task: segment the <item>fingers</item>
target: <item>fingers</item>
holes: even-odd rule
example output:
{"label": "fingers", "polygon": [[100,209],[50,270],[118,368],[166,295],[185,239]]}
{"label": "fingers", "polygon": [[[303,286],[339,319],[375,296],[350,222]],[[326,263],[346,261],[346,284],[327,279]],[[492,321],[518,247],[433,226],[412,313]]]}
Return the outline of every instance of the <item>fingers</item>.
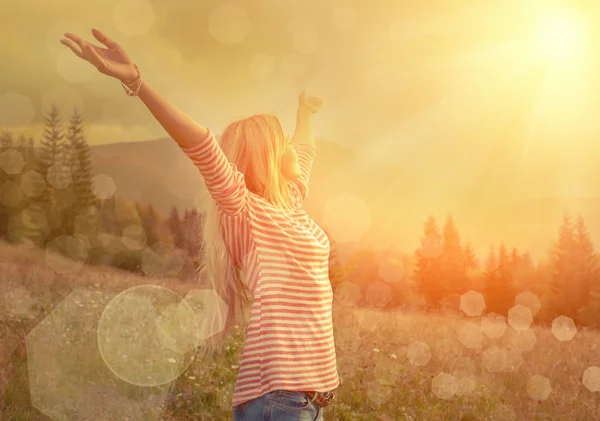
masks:
{"label": "fingers", "polygon": [[79,47],[82,52],[84,48],[86,42],[79,37],[74,34],[66,32],[65,34],[64,32],[64,36],[76,43]]}
{"label": "fingers", "polygon": [[78,57],[83,58],[83,53],[80,47],[75,42],[70,39],[61,39],[60,42],[70,48]]}
{"label": "fingers", "polygon": [[104,60],[100,57],[95,48],[92,44],[84,40],[73,34],[69,33],[65,33],[65,35],[68,39],[61,40],[61,43],[67,46],[79,57],[89,62],[95,66],[99,71],[104,72],[106,69],[106,64]]}
{"label": "fingers", "polygon": [[92,33],[97,40],[109,48],[114,48],[118,47],[118,44],[109,38],[100,31],[98,29],[92,28]]}

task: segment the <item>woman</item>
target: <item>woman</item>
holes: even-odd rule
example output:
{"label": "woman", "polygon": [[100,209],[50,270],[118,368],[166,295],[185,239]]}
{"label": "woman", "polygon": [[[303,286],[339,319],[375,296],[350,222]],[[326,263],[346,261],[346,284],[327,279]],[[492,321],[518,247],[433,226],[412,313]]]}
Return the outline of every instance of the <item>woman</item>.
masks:
{"label": "woman", "polygon": [[[128,95],[139,97],[162,126],[199,169],[211,198],[204,231],[205,251],[199,276],[209,281],[228,308],[225,327],[206,341],[204,352],[211,353],[219,348],[236,318],[236,310],[252,299],[247,333],[232,403],[234,420],[314,421],[323,419],[323,409],[333,397],[333,391],[339,384],[333,335],[331,311],[333,296],[328,274],[329,239],[301,207],[308,193],[309,174],[316,153],[311,123],[312,115],[320,109],[321,101],[315,97],[300,95],[295,132],[291,141],[287,139],[277,118],[270,115],[256,115],[232,122],[224,131],[219,145],[211,131],[197,123],[158,94],[141,76],[139,69],[120,46],[94,28],[92,35],[108,48],[98,47],[70,33],[61,41],[79,57],[91,63],[102,73],[120,80]],[[204,322],[215,327],[219,321],[214,318]]]}

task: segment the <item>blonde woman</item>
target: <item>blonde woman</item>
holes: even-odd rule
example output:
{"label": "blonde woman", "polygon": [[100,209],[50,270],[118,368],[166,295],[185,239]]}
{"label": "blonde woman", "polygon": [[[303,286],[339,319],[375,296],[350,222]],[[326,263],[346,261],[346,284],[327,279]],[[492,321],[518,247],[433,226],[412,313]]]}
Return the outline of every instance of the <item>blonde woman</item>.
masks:
{"label": "blonde woman", "polygon": [[[237,309],[250,308],[247,333],[232,403],[234,420],[312,421],[323,420],[323,408],[333,399],[333,390],[339,386],[334,343],[331,311],[333,296],[328,274],[329,241],[325,233],[303,210],[302,204],[308,193],[309,174],[316,152],[310,119],[321,107],[321,99],[300,94],[295,131],[291,140],[287,138],[278,119],[271,115],[255,115],[232,122],[224,131],[219,145],[212,132],[171,104],[142,79],[139,69],[120,46],[94,28],[91,34],[107,48],[94,45],[69,32],[61,41],[79,57],[91,63],[102,73],[120,80],[127,94],[139,97],[156,119],[201,172],[211,199],[206,215],[203,262],[199,276],[209,281],[228,308],[224,329],[210,337],[201,348],[209,354],[218,349],[236,319]],[[217,320],[208,320],[207,325],[217,324]]]}

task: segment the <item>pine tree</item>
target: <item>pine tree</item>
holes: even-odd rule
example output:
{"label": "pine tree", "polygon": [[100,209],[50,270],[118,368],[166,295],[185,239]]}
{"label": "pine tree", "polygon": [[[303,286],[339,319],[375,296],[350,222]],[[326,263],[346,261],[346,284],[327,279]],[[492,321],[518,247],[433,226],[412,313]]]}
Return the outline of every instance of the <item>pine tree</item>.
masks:
{"label": "pine tree", "polygon": [[29,157],[28,160],[33,161],[35,161],[36,157],[36,150],[33,137],[30,137],[28,140],[28,154],[27,156]]}
{"label": "pine tree", "polygon": [[518,248],[513,247],[513,248],[510,255],[509,264],[512,269],[516,269],[520,264],[521,262],[521,258],[517,249]]}
{"label": "pine tree", "polygon": [[597,254],[595,250],[583,218],[579,213],[575,227],[575,234],[577,265],[577,269],[581,285],[579,300],[580,305],[577,320],[586,324],[595,324],[600,322],[600,267]]}
{"label": "pine tree", "polygon": [[493,245],[491,248],[486,264],[484,275],[484,294],[487,305],[489,311],[507,315],[509,310],[514,304],[516,293],[512,277],[512,273],[510,269],[511,261],[503,242],[502,242],[496,255]]}
{"label": "pine tree", "polygon": [[468,291],[470,287],[466,273],[467,265],[460,241],[460,237],[452,216],[448,214],[445,224],[443,234],[443,272],[444,280],[447,284],[447,292],[450,294],[462,294]]}
{"label": "pine tree", "polygon": [[[64,136],[61,118],[59,108],[53,103],[51,110],[46,118],[46,127],[44,131],[43,138],[40,143],[40,161],[39,161],[41,173],[46,177],[48,168],[60,161],[63,148],[63,142]],[[48,189],[50,192],[52,189]]]}
{"label": "pine tree", "polygon": [[72,180],[71,184],[75,198],[71,211],[70,220],[74,222],[75,218],[84,222],[87,227],[86,231],[90,231],[92,226],[96,223],[92,212],[96,206],[96,199],[93,193],[92,182],[92,169],[90,152],[90,148],[85,137],[82,118],[76,107],[70,119],[67,136],[68,144],[65,150],[65,161],[72,175]]}
{"label": "pine tree", "polygon": [[600,269],[597,255],[583,218],[579,213],[575,227],[575,239],[576,243],[575,247],[581,286],[579,302],[582,307],[587,304],[593,280],[598,278],[600,273]]}
{"label": "pine tree", "polygon": [[478,269],[479,265],[479,263],[473,248],[469,241],[465,245],[463,255],[464,253],[464,258],[467,269]]}
{"label": "pine tree", "polygon": [[521,261],[524,267],[528,268],[535,269],[530,253],[527,251],[523,253]]}
{"label": "pine tree", "polygon": [[78,210],[82,212],[87,211],[90,207],[94,207],[96,202],[96,198],[93,192],[92,174],[91,151],[83,130],[83,121],[76,108],[70,123],[70,129],[73,134],[72,148],[74,153],[72,166],[75,176],[74,178],[77,195],[77,202]]}
{"label": "pine tree", "polygon": [[[48,171],[50,167],[60,162],[61,156],[63,149],[63,140],[64,136],[59,109],[54,103],[46,119],[46,126],[41,144],[38,162],[38,172],[41,173],[46,181],[46,187],[42,193],[36,200],[36,204],[39,205],[45,215],[49,230],[51,231],[49,240],[53,237],[60,234],[61,214],[59,210],[60,203],[58,201],[56,189],[48,179]],[[40,231],[36,236],[36,241],[45,241]]]}
{"label": "pine tree", "polygon": [[8,164],[3,156],[5,151],[6,151],[12,146],[12,134],[9,132],[3,132],[0,136],[0,160],[0,238],[6,238],[8,235],[8,223],[10,216],[9,208],[4,204],[2,190],[6,182],[10,179],[9,175],[5,171],[5,165]]}
{"label": "pine tree", "polygon": [[98,216],[98,227],[99,231],[117,236],[118,232],[116,218],[116,200],[114,196],[111,196],[110,198],[100,201]]}
{"label": "pine tree", "polygon": [[442,240],[437,223],[434,217],[430,216],[427,220],[424,227],[424,237],[422,237],[420,246],[416,251],[416,261],[414,274],[418,292],[425,298],[428,309],[437,308],[440,304],[440,300],[444,298],[447,294],[448,289],[442,278],[443,274],[443,249]]}
{"label": "pine tree", "polygon": [[147,245],[150,246],[159,241],[158,234],[158,224],[157,215],[152,205],[144,206],[140,202],[136,202],[136,208],[138,213],[140,217],[141,225],[146,235],[147,241]]}
{"label": "pine tree", "polygon": [[[517,294],[524,291],[532,292],[538,294],[539,294],[540,287],[536,274],[536,269],[533,263],[530,253],[526,252],[519,254],[517,250],[513,249],[510,260],[512,278],[514,287]],[[520,257],[515,260],[515,254]]]}
{"label": "pine tree", "polygon": [[[483,274],[484,282],[484,294],[486,303],[488,303],[488,308],[490,308],[490,303],[495,301],[495,294],[497,294],[498,290],[499,281],[498,260],[494,246],[492,245],[490,248],[487,258],[485,262],[484,275]],[[498,306],[494,305],[492,306],[495,308]]]}
{"label": "pine tree", "polygon": [[0,152],[2,152],[13,147],[13,136],[11,132],[3,132],[3,133],[0,137]]}
{"label": "pine tree", "polygon": [[26,156],[27,140],[24,134],[20,134],[19,139],[19,144],[17,148],[22,153],[24,157]]}
{"label": "pine tree", "polygon": [[566,212],[563,216],[563,221],[559,231],[559,239],[553,246],[551,252],[551,258],[553,270],[549,284],[549,289],[551,308],[551,314],[554,318],[559,315],[563,315],[575,319],[578,311],[581,307],[580,300],[582,296],[582,284],[578,273],[577,250],[578,246],[575,231],[571,217]]}
{"label": "pine tree", "polygon": [[166,222],[169,229],[173,235],[174,239],[174,244],[176,248],[184,249],[184,245],[185,235],[183,229],[183,222],[180,217],[178,209],[176,206],[172,206],[170,212],[169,216]]}
{"label": "pine tree", "polygon": [[[515,264],[515,254],[508,255],[507,250],[503,242],[501,242],[499,249],[499,261],[498,267],[500,278],[500,282],[502,293],[501,299],[502,305],[505,309],[507,314],[509,309],[513,306],[516,295],[513,276],[513,269]],[[518,254],[514,248],[513,250],[518,257]]]}
{"label": "pine tree", "polygon": [[123,230],[130,225],[134,225],[143,226],[142,221],[142,216],[140,215],[137,203],[125,200],[122,196],[116,196],[114,203],[114,222],[117,235],[122,235]]}

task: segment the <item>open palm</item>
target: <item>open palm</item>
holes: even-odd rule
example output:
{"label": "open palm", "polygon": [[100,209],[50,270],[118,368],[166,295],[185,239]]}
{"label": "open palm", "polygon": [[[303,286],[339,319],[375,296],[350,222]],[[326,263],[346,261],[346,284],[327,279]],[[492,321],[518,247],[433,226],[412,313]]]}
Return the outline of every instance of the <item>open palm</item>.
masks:
{"label": "open palm", "polygon": [[131,81],[135,79],[137,75],[133,62],[121,46],[107,37],[97,29],[92,29],[92,33],[96,39],[108,48],[99,47],[88,42],[75,35],[68,32],[64,34],[67,39],[61,39],[60,42],[68,47],[79,57],[87,61],[93,65],[102,73],[124,81]]}

